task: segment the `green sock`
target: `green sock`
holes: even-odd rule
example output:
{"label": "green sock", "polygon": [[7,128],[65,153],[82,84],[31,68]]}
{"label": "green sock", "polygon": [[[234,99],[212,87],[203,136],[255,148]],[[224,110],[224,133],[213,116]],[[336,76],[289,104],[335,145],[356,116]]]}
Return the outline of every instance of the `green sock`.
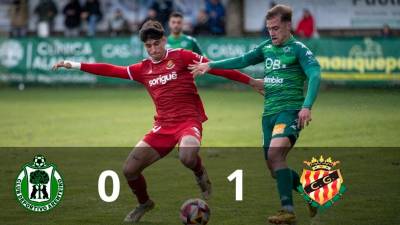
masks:
{"label": "green sock", "polygon": [[298,173],[293,170],[291,170],[292,176],[292,183],[293,187],[292,185],[293,191],[294,189],[297,193],[298,192],[297,187],[301,184],[300,182],[300,178],[298,174]]}
{"label": "green sock", "polygon": [[285,168],[274,171],[276,172],[278,190],[281,202],[281,205],[284,207],[289,206],[293,206],[292,189],[293,184],[292,171],[288,168]]}

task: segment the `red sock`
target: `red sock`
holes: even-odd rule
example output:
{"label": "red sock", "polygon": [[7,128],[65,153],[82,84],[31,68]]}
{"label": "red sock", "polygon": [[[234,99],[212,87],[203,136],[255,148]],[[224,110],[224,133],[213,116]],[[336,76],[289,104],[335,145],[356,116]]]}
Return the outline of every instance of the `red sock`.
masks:
{"label": "red sock", "polygon": [[140,175],[137,179],[133,180],[128,180],[128,183],[132,191],[136,196],[139,203],[142,204],[146,203],[149,198],[147,191],[147,187],[145,179],[143,175],[141,173]]}
{"label": "red sock", "polygon": [[198,154],[196,164],[194,168],[192,168],[192,170],[197,177],[199,177],[203,175],[203,170],[202,161],[199,155]]}

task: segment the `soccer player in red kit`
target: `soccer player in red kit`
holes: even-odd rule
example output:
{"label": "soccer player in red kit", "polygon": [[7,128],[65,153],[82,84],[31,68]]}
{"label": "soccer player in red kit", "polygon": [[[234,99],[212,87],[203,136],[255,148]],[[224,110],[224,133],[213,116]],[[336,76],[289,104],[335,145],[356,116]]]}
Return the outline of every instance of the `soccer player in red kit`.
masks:
{"label": "soccer player in red kit", "polygon": [[[156,21],[148,21],[142,27],[138,34],[143,42],[149,57],[138,63],[128,66],[118,66],[101,63],[83,63],[67,61],[61,61],[54,65],[53,70],[60,67],[78,69],[90,73],[105,76],[134,80],[144,85],[152,98],[156,109],[156,114],[153,128],[136,145],[127,158],[123,168],[123,172],[131,189],[140,204],[126,216],[124,222],[138,222],[145,213],[153,208],[155,204],[149,197],[146,186],[146,181],[141,172],[147,167],[168,154],[178,143],[179,149],[179,157],[184,166],[192,170],[204,198],[207,199],[211,193],[211,183],[198,153],[202,136],[202,123],[207,120],[202,103],[195,84],[193,76],[187,68],[189,64],[196,62],[207,62],[206,58],[190,51],[181,49],[165,49],[166,39],[162,25]],[[263,83],[237,71],[231,70],[210,70],[209,73],[220,76],[250,85],[257,90],[263,90]]]}

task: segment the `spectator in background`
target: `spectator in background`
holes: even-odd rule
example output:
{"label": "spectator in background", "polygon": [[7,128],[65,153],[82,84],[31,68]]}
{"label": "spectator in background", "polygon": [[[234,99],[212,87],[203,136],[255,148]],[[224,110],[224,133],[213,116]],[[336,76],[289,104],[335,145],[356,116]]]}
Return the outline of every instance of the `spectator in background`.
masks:
{"label": "spectator in background", "polygon": [[157,20],[157,11],[152,8],[149,8],[147,12],[147,16],[142,22],[139,27],[140,30],[143,25],[145,23],[150,20]]}
{"label": "spectator in background", "polygon": [[[266,20],[267,19],[263,18],[263,26],[261,35],[264,39],[265,36],[266,38],[270,38],[270,35],[266,25]],[[270,9],[277,5],[275,1],[271,1],[270,4],[269,9]]]}
{"label": "spectator in background", "polygon": [[315,26],[314,19],[309,10],[308,9],[304,9],[302,18],[299,22],[297,27],[295,31],[295,33],[298,37],[303,38],[312,38],[314,34],[315,30]]}
{"label": "spectator in background", "polygon": [[87,35],[90,36],[94,36],[96,33],[96,29],[97,25],[102,19],[103,14],[102,14],[99,1],[97,0],[87,0],[83,8],[82,18],[86,20],[87,20]]}
{"label": "spectator in background", "polygon": [[28,11],[28,7],[27,0],[14,0],[10,8],[11,28],[11,34],[10,32],[11,37],[21,37],[26,36],[27,31],[28,19],[29,15]]}
{"label": "spectator in background", "polygon": [[209,20],[208,16],[205,10],[200,10],[197,16],[197,22],[195,26],[194,25],[193,34],[196,35],[210,35],[211,33],[209,27],[210,27]]}
{"label": "spectator in background", "polygon": [[111,31],[111,36],[115,36],[123,34],[127,30],[128,24],[128,22],[124,16],[122,10],[118,8],[114,11],[114,14],[110,17],[108,22],[110,31]]}
{"label": "spectator in background", "polygon": [[75,37],[79,36],[81,23],[81,15],[82,9],[79,0],[70,0],[65,6],[63,10],[63,13],[65,18],[64,25],[65,23],[65,28],[64,35],[67,37]]}
{"label": "spectator in background", "polygon": [[182,13],[183,17],[184,17],[183,24],[183,31],[186,33],[193,33],[193,29],[196,24],[198,12],[202,9],[204,9],[205,6],[203,1],[183,0],[174,0],[174,7],[175,11]]}
{"label": "spectator in background", "polygon": [[166,31],[167,34],[168,32],[168,23],[170,14],[172,13],[174,9],[174,5],[172,0],[155,0],[151,6],[149,7],[152,9],[155,11],[156,11],[156,20],[160,22]]}
{"label": "spectator in background", "polygon": [[58,11],[56,6],[54,2],[51,0],[40,0],[40,1],[34,10],[34,13],[37,14],[38,18],[38,25],[37,30],[39,38],[40,37],[48,37],[51,33],[53,31],[54,19],[56,16]]}
{"label": "spectator in background", "polygon": [[381,37],[386,38],[390,38],[392,35],[392,31],[389,25],[388,24],[384,24],[384,25],[381,32]]}
{"label": "spectator in background", "polygon": [[218,0],[206,0],[206,12],[208,16],[209,20],[209,24],[210,26],[209,28],[212,34],[217,35],[224,35],[225,33],[225,9],[221,2]]}

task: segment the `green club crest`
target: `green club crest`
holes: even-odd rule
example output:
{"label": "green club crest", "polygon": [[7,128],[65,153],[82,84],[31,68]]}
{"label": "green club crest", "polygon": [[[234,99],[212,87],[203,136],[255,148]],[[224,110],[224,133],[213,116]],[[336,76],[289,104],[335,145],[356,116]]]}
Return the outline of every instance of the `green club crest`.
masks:
{"label": "green club crest", "polygon": [[38,212],[45,212],[55,207],[60,202],[63,195],[64,187],[63,179],[57,170],[54,164],[47,163],[45,157],[42,155],[36,155],[32,162],[25,164],[16,179],[15,188],[15,192],[18,202],[25,208],[31,211]]}

